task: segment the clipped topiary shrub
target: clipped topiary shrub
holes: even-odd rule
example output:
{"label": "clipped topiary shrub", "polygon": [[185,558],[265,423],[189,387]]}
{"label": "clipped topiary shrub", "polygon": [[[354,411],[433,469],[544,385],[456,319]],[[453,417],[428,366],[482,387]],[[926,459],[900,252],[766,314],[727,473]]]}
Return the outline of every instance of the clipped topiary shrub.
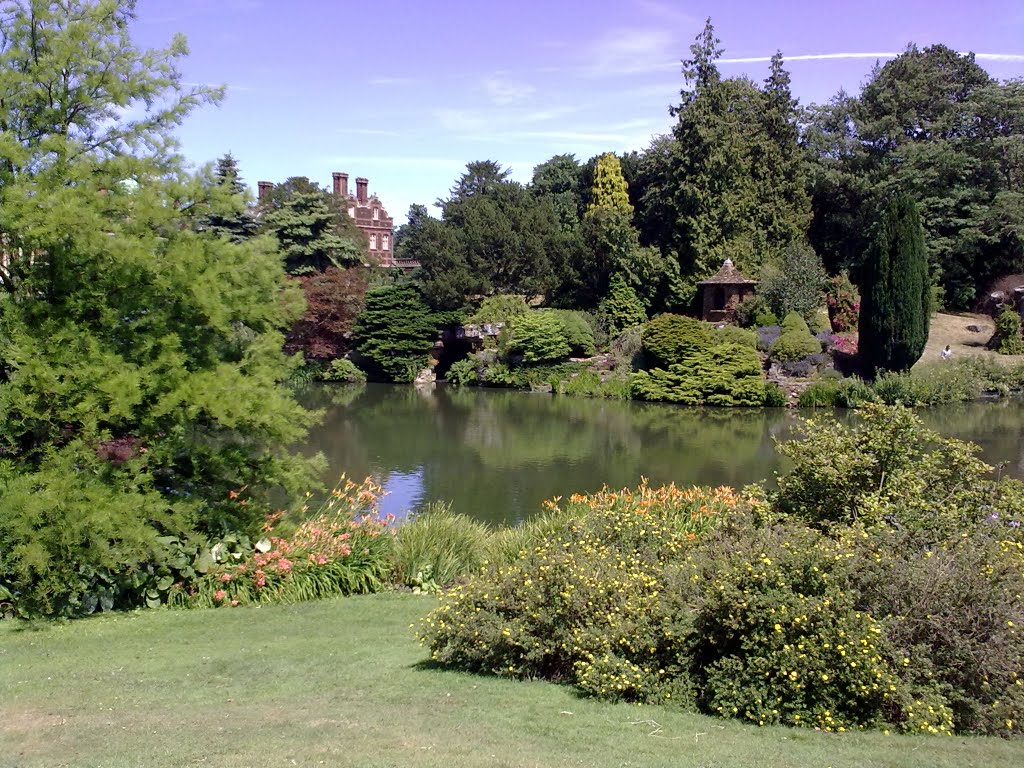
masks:
{"label": "clipped topiary shrub", "polygon": [[664,368],[681,362],[689,356],[713,346],[715,342],[712,328],[707,324],[690,317],[666,313],[656,317],[645,325],[642,336],[644,349],[652,366]]}
{"label": "clipped topiary shrub", "polygon": [[794,362],[821,352],[821,343],[808,333],[802,333],[794,331],[785,331],[772,343],[769,354],[772,360],[783,363]]}
{"label": "clipped topiary shrub", "polygon": [[553,361],[567,357],[572,349],[566,337],[565,325],[560,317],[552,310],[536,310],[515,317],[510,320],[502,333],[501,342],[505,356],[521,355],[524,363],[537,363]]}
{"label": "clipped topiary shrub", "polygon": [[634,374],[632,384],[633,396],[638,399],[673,402],[695,405],[736,406],[762,406],[765,401],[765,383],[759,355],[752,347],[725,342],[685,357],[683,363],[671,365],[668,369],[652,369]]}

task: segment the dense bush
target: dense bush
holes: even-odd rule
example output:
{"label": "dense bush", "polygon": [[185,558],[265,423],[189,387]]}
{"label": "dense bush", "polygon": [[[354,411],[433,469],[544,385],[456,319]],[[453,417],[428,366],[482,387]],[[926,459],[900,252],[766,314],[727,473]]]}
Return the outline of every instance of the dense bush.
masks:
{"label": "dense bush", "polygon": [[529,310],[524,297],[520,295],[500,294],[484,298],[479,307],[469,318],[468,322],[474,324],[484,324],[507,323],[511,318],[526,314]]}
{"label": "dense bush", "polygon": [[723,327],[714,329],[713,336],[714,341],[719,342],[729,342],[757,349],[758,336],[755,331],[731,325],[724,325]]}
{"label": "dense bush", "polygon": [[618,399],[629,399],[631,395],[631,381],[629,377],[624,375],[609,376],[603,380],[599,372],[593,369],[587,369],[559,381],[554,390],[557,394],[578,397],[588,397]]}
{"label": "dense bush", "polygon": [[756,328],[756,333],[757,338],[756,345],[758,350],[765,353],[769,352],[772,346],[782,333],[782,328],[778,325],[769,325]]}
{"label": "dense bush", "polygon": [[822,296],[827,280],[827,274],[821,260],[810,245],[803,243],[793,243],[784,251],[779,268],[765,268],[758,294],[775,315],[782,317],[794,312],[809,320],[822,303]]}
{"label": "dense bush", "polygon": [[475,385],[481,383],[481,375],[482,363],[475,355],[471,355],[470,357],[457,361],[450,366],[445,378],[448,383],[457,387],[461,387]]}
{"label": "dense bush", "polygon": [[833,330],[839,333],[855,330],[858,323],[860,307],[860,297],[856,288],[850,280],[847,272],[843,271],[840,275],[832,277],[826,285],[826,300],[830,320]]}
{"label": "dense bush", "polygon": [[798,314],[794,312],[787,315],[783,321],[780,334],[772,343],[770,349],[771,360],[779,362],[794,362],[821,352],[821,344],[811,333],[805,320]]}
{"label": "dense bush", "polygon": [[632,384],[633,396],[639,399],[673,402],[693,405],[740,406],[759,406],[765,404],[765,383],[759,355],[752,347],[725,342],[683,357],[683,363],[670,365],[668,369],[656,368],[634,374]]}
{"label": "dense bush", "polygon": [[1015,309],[1005,308],[998,316],[996,320],[996,327],[991,346],[1001,354],[1011,355],[1024,354],[1024,336],[1022,336],[1022,324],[1020,315]]}
{"label": "dense bush", "polygon": [[552,310],[536,310],[510,319],[502,334],[500,343],[504,354],[509,357],[521,357],[524,363],[540,363],[553,361],[567,357],[572,349],[566,337],[565,325],[561,318]]}
{"label": "dense bush", "polygon": [[417,289],[409,285],[391,285],[373,289],[367,293],[365,309],[358,317],[354,332],[358,342],[358,351],[368,362],[373,371],[388,380],[402,382],[412,381],[428,361],[428,355],[441,324],[441,319],[432,312]]}
{"label": "dense bush", "polygon": [[570,349],[570,355],[578,357],[588,357],[594,355],[596,351],[595,337],[593,328],[588,320],[586,313],[578,311],[553,309],[549,311],[555,314],[562,324],[565,339]]}
{"label": "dense bush", "polygon": [[735,309],[735,320],[742,328],[752,328],[775,325],[779,323],[778,316],[772,311],[764,298],[755,294],[744,299]]}
{"label": "dense bush", "polygon": [[320,373],[320,377],[323,381],[353,384],[365,383],[367,378],[365,373],[358,368],[352,361],[346,358],[339,358],[331,361],[327,368]]}
{"label": "dense bush", "polygon": [[306,301],[306,309],[302,316],[292,327],[286,338],[285,353],[302,352],[306,360],[328,361],[342,357],[353,350],[354,345],[352,333],[357,317],[364,307],[367,284],[366,270],[359,268],[341,269],[332,266],[325,271],[302,276],[294,279],[301,285]]}
{"label": "dense bush", "polygon": [[616,336],[625,329],[643,324],[647,319],[645,306],[633,288],[627,284],[620,274],[616,273],[611,278],[607,295],[601,301],[598,308],[598,314],[605,324],[609,336]]}
{"label": "dense bush", "polygon": [[1014,481],[991,482],[970,448],[927,432],[909,411],[879,407],[865,411],[865,424],[855,428],[808,422],[805,441],[785,445],[794,466],[768,504],[721,489],[649,489],[571,497],[564,507],[552,502],[534,526],[511,530],[491,540],[492,563],[448,595],[420,627],[435,661],[474,671],[516,677],[558,679],[600,698],[669,703],[761,724],[801,725],[836,732],[875,726],[919,734],[967,732],[1013,735],[1022,732],[1024,656],[1024,553],[1019,528],[1024,486]]}
{"label": "dense bush", "polygon": [[813,382],[801,392],[798,401],[798,405],[805,408],[828,407],[856,408],[871,402],[877,402],[877,396],[870,385],[857,378],[847,379],[826,379]]}
{"label": "dense bush", "polygon": [[706,350],[714,344],[713,329],[707,324],[690,317],[666,313],[656,317],[645,325],[642,333],[643,347],[651,366],[665,368],[681,362],[689,356]]}

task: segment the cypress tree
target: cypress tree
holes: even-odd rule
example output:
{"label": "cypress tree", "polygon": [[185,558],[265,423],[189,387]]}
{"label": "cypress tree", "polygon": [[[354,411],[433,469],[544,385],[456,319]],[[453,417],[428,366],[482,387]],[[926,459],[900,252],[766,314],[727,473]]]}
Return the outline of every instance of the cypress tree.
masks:
{"label": "cypress tree", "polygon": [[865,263],[860,320],[860,355],[868,371],[874,374],[881,370],[906,371],[920,358],[927,340],[930,320],[930,283],[921,222],[917,206],[910,197],[903,195],[892,200],[885,206],[875,227]]}

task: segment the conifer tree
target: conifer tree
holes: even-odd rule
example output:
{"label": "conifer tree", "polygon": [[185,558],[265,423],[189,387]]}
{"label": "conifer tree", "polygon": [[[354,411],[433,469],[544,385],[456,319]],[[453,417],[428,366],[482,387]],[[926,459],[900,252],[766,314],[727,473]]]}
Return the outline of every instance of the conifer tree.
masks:
{"label": "conifer tree", "polygon": [[921,222],[917,206],[909,196],[901,195],[886,204],[874,229],[871,245],[865,259],[859,327],[860,331],[859,349],[862,360],[869,372],[908,370],[920,357],[927,341],[930,321],[930,283]]}
{"label": "conifer tree", "polygon": [[297,192],[285,199],[281,205],[266,216],[267,230],[276,237],[289,274],[297,275],[321,272],[332,266],[340,268],[359,264],[365,255],[353,240],[340,235],[336,213],[332,211],[324,194],[316,190],[304,192]]}
{"label": "conifer tree", "polygon": [[211,213],[200,221],[200,229],[224,236],[233,242],[241,242],[257,235],[260,227],[248,206],[248,191],[240,175],[237,161],[230,152],[218,159],[214,172],[216,184],[212,190]]}

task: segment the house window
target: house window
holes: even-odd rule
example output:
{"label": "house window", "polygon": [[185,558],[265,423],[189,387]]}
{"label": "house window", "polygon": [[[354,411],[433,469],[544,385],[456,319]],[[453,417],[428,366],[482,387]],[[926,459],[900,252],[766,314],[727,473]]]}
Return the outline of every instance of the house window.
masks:
{"label": "house window", "polygon": [[373,220],[379,220],[380,216],[379,215],[380,209],[376,207],[374,207],[372,216]]}
{"label": "house window", "polygon": [[382,250],[388,251],[390,246],[390,239],[389,235],[385,234],[382,237]]}
{"label": "house window", "polygon": [[370,250],[377,250],[377,242],[378,242],[376,234],[370,234]]}

